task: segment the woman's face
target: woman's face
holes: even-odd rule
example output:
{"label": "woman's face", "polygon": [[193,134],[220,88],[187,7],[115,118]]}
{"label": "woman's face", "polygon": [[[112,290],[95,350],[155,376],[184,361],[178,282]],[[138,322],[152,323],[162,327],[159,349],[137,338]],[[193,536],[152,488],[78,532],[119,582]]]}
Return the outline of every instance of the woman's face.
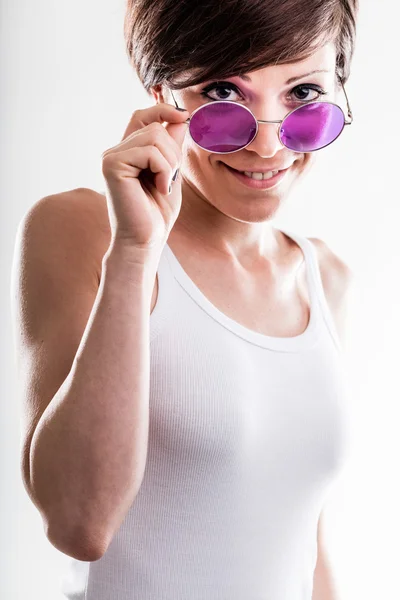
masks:
{"label": "woman's face", "polygon": [[[249,222],[260,222],[271,218],[296,182],[300,179],[315,161],[317,153],[296,153],[282,145],[278,136],[278,124],[260,124],[255,138],[245,149],[229,154],[218,154],[206,151],[195,144],[187,131],[182,148],[183,160],[181,168],[183,192],[189,195],[194,194],[230,217]],[[191,113],[197,108],[214,100],[229,100],[242,104],[250,109],[258,120],[281,120],[290,111],[306,102],[314,100],[336,101],[337,89],[335,75],[335,49],[333,44],[328,44],[308,59],[293,64],[272,66],[248,73],[252,81],[245,81],[237,76],[222,80],[224,85],[213,85],[213,81],[205,81],[198,85],[173,92],[178,105],[185,108]],[[225,165],[241,171],[288,169],[284,177],[272,187],[267,189],[253,189],[240,182]],[[171,94],[166,89],[164,101],[174,104]],[[306,74],[315,70],[322,71],[311,75]],[[344,110],[343,102],[338,102]],[[288,82],[293,77],[296,81]]]}

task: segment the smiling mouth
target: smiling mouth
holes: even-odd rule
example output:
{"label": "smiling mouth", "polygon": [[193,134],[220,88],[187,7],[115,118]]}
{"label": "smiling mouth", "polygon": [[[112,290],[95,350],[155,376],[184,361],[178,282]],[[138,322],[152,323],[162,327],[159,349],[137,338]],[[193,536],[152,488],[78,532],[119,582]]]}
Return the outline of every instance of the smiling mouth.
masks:
{"label": "smiling mouth", "polygon": [[257,190],[267,190],[276,188],[286,178],[287,174],[291,167],[276,172],[273,175],[269,174],[265,179],[263,174],[261,179],[249,176],[229,166],[225,163],[221,161],[222,166],[229,171],[237,181],[239,186],[244,186],[254,191]]}
{"label": "smiling mouth", "polygon": [[265,172],[258,172],[242,171],[235,169],[231,167],[225,163],[223,163],[225,167],[234,172],[239,173],[251,179],[259,181],[264,181],[270,179],[274,177],[279,173],[288,169],[277,170],[273,170]]}

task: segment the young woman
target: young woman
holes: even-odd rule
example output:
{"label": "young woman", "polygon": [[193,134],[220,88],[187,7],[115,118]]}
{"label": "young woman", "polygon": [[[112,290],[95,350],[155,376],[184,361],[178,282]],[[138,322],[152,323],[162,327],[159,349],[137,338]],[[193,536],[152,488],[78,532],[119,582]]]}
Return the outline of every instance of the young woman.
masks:
{"label": "young woman", "polygon": [[153,106],[134,111],[122,141],[104,152],[101,165],[106,185],[105,196],[83,188],[43,198],[30,210],[20,229],[18,308],[21,377],[27,387],[22,470],[27,491],[40,512],[49,542],[73,559],[62,586],[66,597],[77,600],[331,600],[336,597],[320,529],[323,506],[346,458],[349,440],[348,397],[341,357],[346,299],[352,278],[350,268],[321,241],[274,228],[272,219],[317,158],[315,153],[349,132],[352,115],[345,88],[354,47],[357,0],[209,1],[128,0],[125,25],[127,49],[140,80],[155,101]]}

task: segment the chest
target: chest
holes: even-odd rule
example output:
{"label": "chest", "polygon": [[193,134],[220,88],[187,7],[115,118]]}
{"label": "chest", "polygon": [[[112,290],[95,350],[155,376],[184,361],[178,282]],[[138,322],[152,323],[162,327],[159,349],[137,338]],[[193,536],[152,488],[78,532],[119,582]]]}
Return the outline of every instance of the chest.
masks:
{"label": "chest", "polygon": [[[310,317],[310,300],[305,263],[300,249],[294,253],[288,265],[273,277],[269,276],[261,270],[250,273],[238,270],[211,260],[203,261],[184,252],[174,244],[169,243],[170,248],[179,261],[180,265],[195,285],[210,302],[221,312],[244,327],[267,336],[282,337],[293,337],[302,334],[308,326]],[[152,304],[156,304],[159,283],[156,281]]]}
{"label": "chest", "polygon": [[[216,327],[204,312],[187,310],[186,303],[191,304],[177,286],[176,303],[173,307],[162,299],[157,318],[162,324],[152,342],[150,413],[150,442],[164,457],[170,453],[168,464],[178,465],[180,460],[188,461],[184,468],[177,468],[176,475],[180,477],[185,470],[191,478],[200,463],[208,466],[204,472],[210,473],[214,468],[220,473],[230,473],[229,482],[237,476],[240,489],[254,484],[254,494],[259,489],[264,476],[266,495],[272,487],[283,485],[282,497],[299,497],[298,485],[316,486],[315,491],[320,490],[321,480],[334,472],[342,461],[347,435],[346,388],[338,355],[328,336],[321,336],[320,341],[301,355],[296,352],[267,352],[257,344],[247,343],[224,327]],[[221,481],[216,472],[213,481]]]}
{"label": "chest", "polygon": [[230,318],[251,330],[266,335],[280,337],[290,337],[302,334],[307,327],[310,315],[310,305],[306,281],[304,265],[300,268],[297,276],[282,278],[277,282],[268,281],[261,276],[238,274],[232,271],[210,270],[207,266],[207,271],[188,264],[187,269],[193,282],[212,303],[219,310]]}

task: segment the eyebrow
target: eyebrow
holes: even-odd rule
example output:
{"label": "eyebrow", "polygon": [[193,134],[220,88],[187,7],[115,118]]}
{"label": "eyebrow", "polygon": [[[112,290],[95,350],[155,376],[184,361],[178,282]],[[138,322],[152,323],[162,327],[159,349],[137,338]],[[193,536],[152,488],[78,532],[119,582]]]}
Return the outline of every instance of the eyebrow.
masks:
{"label": "eyebrow", "polygon": [[[303,78],[311,75],[317,73],[325,72],[327,73],[331,72],[329,70],[321,69],[317,69],[299,76],[295,76],[288,79],[285,85],[289,85],[294,82]],[[245,75],[239,75],[238,77],[243,80],[248,82],[252,82],[252,80],[249,76]]]}

